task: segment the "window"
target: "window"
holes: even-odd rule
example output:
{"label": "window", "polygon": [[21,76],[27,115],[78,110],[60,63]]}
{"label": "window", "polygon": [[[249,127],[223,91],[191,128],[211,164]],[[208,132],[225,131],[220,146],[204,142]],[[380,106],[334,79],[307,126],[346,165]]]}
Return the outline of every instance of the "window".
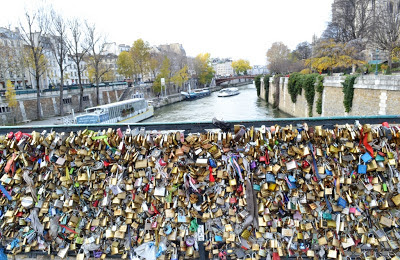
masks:
{"label": "window", "polygon": [[4,106],[0,107],[0,113],[4,113],[9,112],[11,111],[9,107],[7,106]]}
{"label": "window", "polygon": [[89,96],[83,96],[83,101],[89,101]]}
{"label": "window", "polygon": [[63,101],[64,104],[71,104],[72,102],[72,98],[64,98]]}

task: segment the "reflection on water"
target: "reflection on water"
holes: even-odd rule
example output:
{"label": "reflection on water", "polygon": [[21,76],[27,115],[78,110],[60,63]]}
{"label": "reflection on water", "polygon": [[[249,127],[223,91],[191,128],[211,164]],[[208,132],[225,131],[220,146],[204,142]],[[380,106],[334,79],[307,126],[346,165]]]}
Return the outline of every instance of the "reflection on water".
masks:
{"label": "reflection on water", "polygon": [[256,89],[253,83],[239,87],[240,94],[235,96],[227,97],[217,97],[217,92],[213,93],[208,97],[192,101],[184,101],[169,105],[155,110],[153,117],[142,122],[190,122],[211,121],[214,117],[225,120],[259,120],[275,118],[286,118],[292,116],[272,108],[267,102],[257,97]]}

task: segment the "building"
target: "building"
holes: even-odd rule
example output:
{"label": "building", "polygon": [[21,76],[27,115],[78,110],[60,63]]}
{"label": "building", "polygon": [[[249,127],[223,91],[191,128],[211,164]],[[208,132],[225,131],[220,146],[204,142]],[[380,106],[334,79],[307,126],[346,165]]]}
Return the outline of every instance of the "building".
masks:
{"label": "building", "polygon": [[216,58],[212,60],[212,66],[215,72],[215,76],[217,77],[230,76],[234,74],[234,72],[232,66],[232,60],[231,58],[219,59],[221,58]]}
{"label": "building", "polygon": [[16,89],[20,89],[30,87],[31,83],[28,71],[25,66],[24,57],[24,45],[17,27],[14,31],[10,29],[0,27],[0,89],[4,89],[6,86],[6,81],[9,80],[13,83]]}
{"label": "building", "polygon": [[124,51],[129,52],[131,47],[129,45],[123,44],[119,44],[118,47],[118,52],[117,56],[118,55],[122,52]]}
{"label": "building", "polygon": [[251,70],[249,70],[246,72],[250,75],[261,75],[268,74],[269,71],[268,70],[266,65],[254,65]]}

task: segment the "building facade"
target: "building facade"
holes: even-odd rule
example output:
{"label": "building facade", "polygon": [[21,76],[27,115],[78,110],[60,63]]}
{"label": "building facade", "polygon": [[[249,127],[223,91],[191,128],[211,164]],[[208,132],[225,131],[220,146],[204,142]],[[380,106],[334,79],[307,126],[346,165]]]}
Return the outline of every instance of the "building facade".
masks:
{"label": "building facade", "polygon": [[228,58],[224,59],[222,59],[217,58],[212,60],[212,66],[215,72],[215,76],[218,77],[232,76],[234,73],[232,66],[232,59]]}

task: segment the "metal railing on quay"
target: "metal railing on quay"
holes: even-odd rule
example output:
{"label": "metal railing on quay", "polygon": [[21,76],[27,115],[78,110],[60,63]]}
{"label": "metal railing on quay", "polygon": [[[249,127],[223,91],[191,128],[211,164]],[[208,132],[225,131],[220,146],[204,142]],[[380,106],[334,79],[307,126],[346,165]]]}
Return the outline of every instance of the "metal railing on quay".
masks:
{"label": "metal railing on quay", "polygon": [[[109,124],[81,125],[52,125],[28,126],[24,125],[20,126],[0,126],[0,134],[4,134],[16,130],[27,132],[35,131],[40,132],[44,130],[48,131],[52,130],[64,132],[79,131],[77,130],[87,129],[96,131],[105,129],[106,128],[121,128],[121,130],[125,130],[128,128],[145,128],[146,131],[185,131],[185,133],[195,133],[204,132],[208,130],[218,128],[210,121],[205,121],[201,122],[182,122],[160,123],[135,123],[127,124],[123,123]],[[276,125],[284,126],[289,125],[294,125],[306,123],[310,126],[315,126],[319,125],[329,127],[336,125],[354,124],[357,119],[362,124],[380,124],[387,121],[390,124],[400,124],[400,115],[386,115],[384,116],[358,116],[336,117],[299,118],[272,118],[268,120],[242,120],[224,121],[231,124],[231,131],[234,125],[242,125],[246,127],[256,127]]]}

